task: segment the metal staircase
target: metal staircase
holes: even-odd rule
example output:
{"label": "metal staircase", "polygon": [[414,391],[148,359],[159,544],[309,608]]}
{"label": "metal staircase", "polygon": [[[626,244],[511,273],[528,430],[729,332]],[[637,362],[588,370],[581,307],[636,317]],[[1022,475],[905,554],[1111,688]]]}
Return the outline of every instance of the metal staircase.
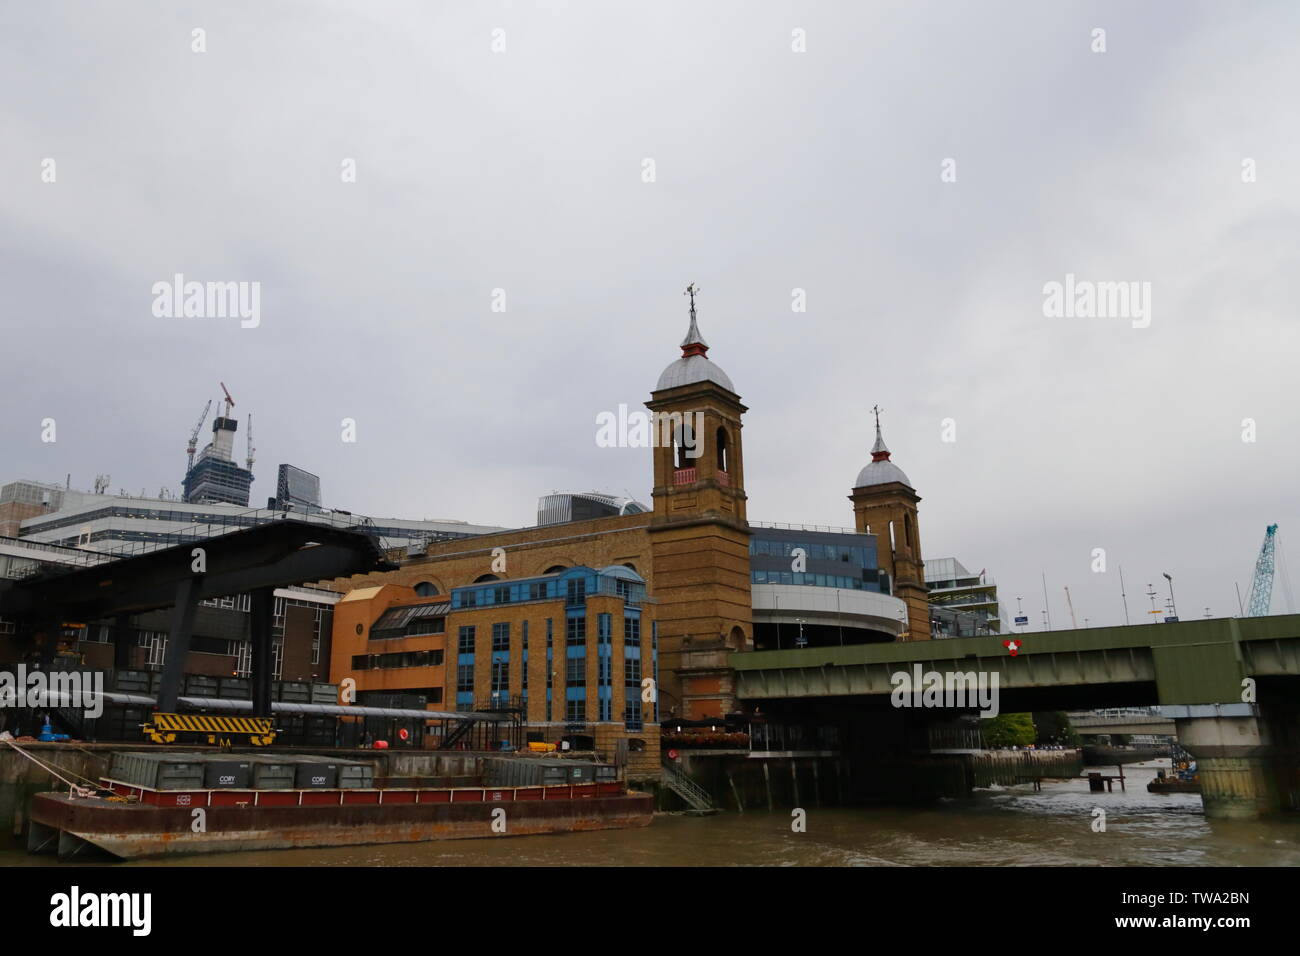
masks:
{"label": "metal staircase", "polygon": [[693,810],[701,812],[716,812],[717,810],[708,792],[698,785],[688,776],[666,762],[662,767],[662,782],[690,806]]}

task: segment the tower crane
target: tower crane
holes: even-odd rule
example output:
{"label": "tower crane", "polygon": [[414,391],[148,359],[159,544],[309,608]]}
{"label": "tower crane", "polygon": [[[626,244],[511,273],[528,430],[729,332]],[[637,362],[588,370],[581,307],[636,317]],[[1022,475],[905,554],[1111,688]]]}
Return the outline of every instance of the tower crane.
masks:
{"label": "tower crane", "polygon": [[206,419],[213,401],[209,399],[200,417],[196,423],[190,436],[187,448],[188,459],[187,468],[187,477],[193,466],[194,456],[196,452],[198,437],[203,424]]}
{"label": "tower crane", "polygon": [[253,417],[250,411],[248,416],[247,445],[246,468],[250,473],[253,469],[255,450],[253,435]]}
{"label": "tower crane", "polygon": [[231,408],[235,405],[235,401],[224,384],[224,382],[219,383],[225,395],[225,408],[224,417],[229,417]]}
{"label": "tower crane", "polygon": [[1271,595],[1274,577],[1275,537],[1278,525],[1274,523],[1268,526],[1257,560],[1246,610],[1247,616],[1265,616],[1269,614],[1271,605]]}

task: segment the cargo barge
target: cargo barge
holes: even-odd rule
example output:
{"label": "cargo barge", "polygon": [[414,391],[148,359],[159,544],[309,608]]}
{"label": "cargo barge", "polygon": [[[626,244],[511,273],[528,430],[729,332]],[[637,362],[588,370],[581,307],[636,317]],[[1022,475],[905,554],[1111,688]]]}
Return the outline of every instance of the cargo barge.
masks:
{"label": "cargo barge", "polygon": [[170,855],[377,844],[558,833],[647,826],[652,820],[653,796],[629,790],[611,766],[570,761],[533,761],[521,758],[491,763],[479,779],[374,778],[372,765],[321,757],[285,756],[117,754],[99,788],[33,795],[29,809],[28,852],[57,853],[62,860],[81,856],[91,846],[123,861]]}

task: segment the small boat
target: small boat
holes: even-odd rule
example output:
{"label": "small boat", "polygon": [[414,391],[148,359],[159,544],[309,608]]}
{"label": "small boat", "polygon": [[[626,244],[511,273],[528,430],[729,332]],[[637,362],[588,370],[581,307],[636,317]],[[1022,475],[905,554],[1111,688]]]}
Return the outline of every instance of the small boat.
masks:
{"label": "small boat", "polygon": [[1163,769],[1158,769],[1156,777],[1148,783],[1147,788],[1150,793],[1201,793],[1197,763],[1189,753],[1175,745],[1172,754],[1172,767],[1168,773]]}

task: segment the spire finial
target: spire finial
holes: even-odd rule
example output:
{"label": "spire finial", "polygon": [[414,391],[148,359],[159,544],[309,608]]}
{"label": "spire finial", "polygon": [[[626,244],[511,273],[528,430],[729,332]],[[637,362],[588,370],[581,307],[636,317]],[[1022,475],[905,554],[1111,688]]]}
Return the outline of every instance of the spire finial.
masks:
{"label": "spire finial", "polygon": [[885,460],[886,461],[890,459],[890,452],[884,442],[880,425],[880,414],[883,410],[876,404],[872,409],[875,416],[876,424],[876,440],[871,451],[873,462]]}
{"label": "spire finial", "polygon": [[687,336],[681,344],[683,357],[694,355],[705,355],[709,348],[698,329],[696,316],[695,295],[699,290],[693,281],[687,287],[684,293],[690,297],[690,323]]}

